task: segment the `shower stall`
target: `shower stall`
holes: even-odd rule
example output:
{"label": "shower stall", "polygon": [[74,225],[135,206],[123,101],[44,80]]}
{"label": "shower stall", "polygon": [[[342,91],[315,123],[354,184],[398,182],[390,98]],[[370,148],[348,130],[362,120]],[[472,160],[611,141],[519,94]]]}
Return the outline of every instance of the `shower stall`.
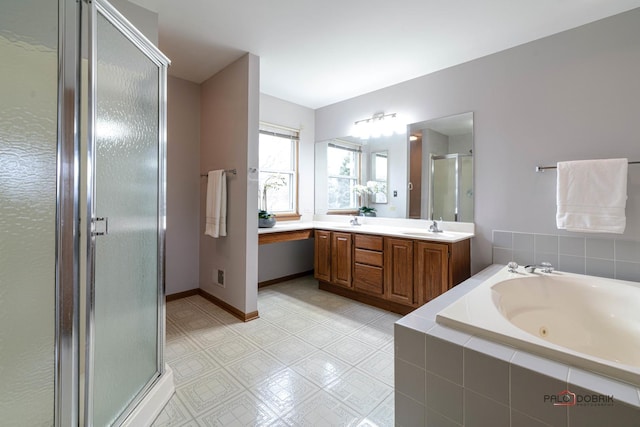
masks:
{"label": "shower stall", "polygon": [[3,60],[0,105],[0,411],[3,425],[64,426],[149,425],[173,392],[172,372],[164,365],[164,242],[165,220],[166,70],[170,61],[106,1],[56,1],[10,0],[3,3],[0,19],[0,56]]}
{"label": "shower stall", "polygon": [[471,154],[454,153],[443,155],[430,155],[430,162],[430,210],[431,218],[436,220],[441,218],[445,221],[468,222],[473,222],[473,159]]}

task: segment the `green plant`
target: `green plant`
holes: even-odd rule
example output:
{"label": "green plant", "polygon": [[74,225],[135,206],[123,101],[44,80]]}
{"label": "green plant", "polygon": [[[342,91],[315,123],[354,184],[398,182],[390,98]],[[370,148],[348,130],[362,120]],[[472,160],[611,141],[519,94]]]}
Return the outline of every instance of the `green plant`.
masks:
{"label": "green plant", "polygon": [[275,215],[264,210],[259,210],[258,213],[258,217],[261,219],[269,219],[275,217]]}
{"label": "green plant", "polygon": [[358,184],[353,187],[352,191],[358,195],[358,201],[361,206],[358,210],[363,213],[375,212],[375,208],[371,208],[367,207],[368,197],[372,192],[371,188],[367,187],[368,186]]}

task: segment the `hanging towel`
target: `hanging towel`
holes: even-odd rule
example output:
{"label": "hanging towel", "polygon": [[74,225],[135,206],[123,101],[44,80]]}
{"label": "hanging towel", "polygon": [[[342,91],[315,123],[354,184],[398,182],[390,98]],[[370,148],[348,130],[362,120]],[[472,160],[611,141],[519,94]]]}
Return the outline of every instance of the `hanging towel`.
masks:
{"label": "hanging towel", "polygon": [[206,215],[205,234],[216,238],[226,236],[226,221],[227,211],[226,188],[226,177],[223,169],[208,172],[206,208]]}
{"label": "hanging towel", "polygon": [[626,225],[625,211],[627,195],[627,179],[628,159],[619,159],[587,160],[580,161],[560,162],[557,165],[557,228],[569,231],[588,232],[623,233]]}

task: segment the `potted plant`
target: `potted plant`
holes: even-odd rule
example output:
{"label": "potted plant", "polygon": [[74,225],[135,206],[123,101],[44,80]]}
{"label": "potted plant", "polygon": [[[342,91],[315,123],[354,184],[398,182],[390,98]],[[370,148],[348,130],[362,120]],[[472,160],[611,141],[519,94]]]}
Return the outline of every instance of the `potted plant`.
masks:
{"label": "potted plant", "polygon": [[363,216],[375,217],[376,215],[376,209],[371,207],[363,206],[359,208],[360,215]]}
{"label": "potted plant", "polygon": [[270,228],[274,226],[276,222],[276,216],[268,211],[268,204],[267,197],[269,190],[277,191],[277,190],[286,185],[284,177],[279,174],[271,175],[264,181],[260,190],[261,202],[261,208],[258,212],[259,224],[259,228]]}
{"label": "potted plant", "polygon": [[360,206],[358,210],[362,216],[368,216],[372,217],[376,216],[376,209],[367,206],[368,198],[369,194],[373,193],[371,188],[367,186],[363,185],[354,185],[353,190],[358,196]]}
{"label": "potted plant", "polygon": [[273,227],[276,223],[276,221],[275,214],[269,213],[267,211],[263,210],[259,210],[258,212],[259,224],[259,228],[269,228]]}

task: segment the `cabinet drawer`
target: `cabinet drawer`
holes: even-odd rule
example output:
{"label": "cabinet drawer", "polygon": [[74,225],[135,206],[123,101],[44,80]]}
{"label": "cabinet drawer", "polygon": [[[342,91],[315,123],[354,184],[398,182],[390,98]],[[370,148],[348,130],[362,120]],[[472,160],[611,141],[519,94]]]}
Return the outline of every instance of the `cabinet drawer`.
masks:
{"label": "cabinet drawer", "polygon": [[358,248],[367,249],[377,251],[383,251],[383,237],[379,236],[373,236],[367,235],[355,234],[355,247]]}
{"label": "cabinet drawer", "polygon": [[383,278],[383,269],[380,267],[371,266],[357,263],[354,266],[354,270],[353,283],[354,289],[377,295],[384,295]]}
{"label": "cabinet drawer", "polygon": [[382,267],[383,265],[383,256],[382,252],[380,252],[357,248],[355,251],[355,262],[358,263],[367,264],[375,266]]}

